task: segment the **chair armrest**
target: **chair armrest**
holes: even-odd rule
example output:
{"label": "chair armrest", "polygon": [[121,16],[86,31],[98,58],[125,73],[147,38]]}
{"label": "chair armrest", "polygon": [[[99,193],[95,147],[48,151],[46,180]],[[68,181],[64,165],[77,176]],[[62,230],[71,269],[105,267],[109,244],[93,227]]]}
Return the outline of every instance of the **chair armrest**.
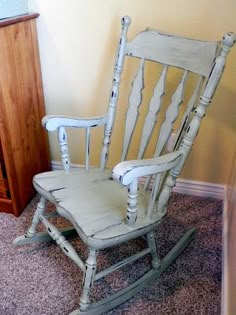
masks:
{"label": "chair armrest", "polygon": [[83,128],[90,128],[103,125],[106,124],[107,120],[107,116],[104,116],[87,118],[81,119],[83,118],[77,118],[73,117],[50,115],[46,115],[42,120],[42,125],[49,131],[53,131],[57,130],[60,126],[68,127]]}
{"label": "chair armrest", "polygon": [[122,184],[126,186],[130,184],[136,179],[139,177],[152,175],[166,171],[173,168],[180,163],[182,156],[182,152],[176,151],[156,158],[139,160],[133,160],[121,162],[115,166],[112,172],[113,178]]}

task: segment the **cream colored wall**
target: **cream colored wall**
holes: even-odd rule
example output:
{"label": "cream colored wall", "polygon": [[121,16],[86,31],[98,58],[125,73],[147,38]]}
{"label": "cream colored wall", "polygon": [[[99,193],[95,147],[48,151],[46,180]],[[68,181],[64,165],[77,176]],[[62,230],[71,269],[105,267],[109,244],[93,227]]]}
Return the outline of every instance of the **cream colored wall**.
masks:
{"label": "cream colored wall", "polygon": [[[47,113],[73,115],[79,116],[104,113],[108,98],[117,39],[119,38],[120,27],[119,20],[124,15],[131,15],[133,22],[130,31],[130,36],[148,26],[174,33],[192,37],[210,40],[220,39],[224,32],[231,31],[236,31],[236,0],[197,0],[180,0],[176,1],[166,0],[66,0],[30,0],[31,9],[41,14],[38,20],[38,32],[46,106]],[[182,175],[184,178],[217,183],[226,183],[228,178],[233,157],[233,141],[235,144],[236,118],[236,49],[231,55],[220,87],[215,97],[214,104],[210,109],[208,117],[205,119],[196,143]],[[55,138],[50,136],[51,154],[53,160],[59,160]],[[80,163],[81,156],[73,148],[72,159],[74,163]],[[114,156],[113,161],[117,161],[117,156]]]}

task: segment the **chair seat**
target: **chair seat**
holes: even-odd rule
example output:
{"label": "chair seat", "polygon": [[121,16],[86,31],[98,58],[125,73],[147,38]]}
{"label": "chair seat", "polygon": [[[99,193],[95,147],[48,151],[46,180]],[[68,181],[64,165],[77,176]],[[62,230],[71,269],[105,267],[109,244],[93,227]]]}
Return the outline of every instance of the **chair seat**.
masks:
{"label": "chair seat", "polygon": [[123,242],[123,241],[137,237],[143,234],[145,229],[148,231],[153,229],[153,224],[156,224],[160,219],[151,220],[145,216],[150,193],[145,191],[140,187],[138,203],[138,217],[137,221],[133,227],[129,227],[126,222],[127,196],[127,188],[114,181],[109,170],[102,171],[96,168],[91,168],[87,173],[83,168],[79,168],[67,173],[61,170],[57,171],[42,173],[35,176],[33,181],[35,189],[42,195],[55,204],[60,215],[66,218],[72,222],[81,238],[90,246],[97,248],[102,248]]}

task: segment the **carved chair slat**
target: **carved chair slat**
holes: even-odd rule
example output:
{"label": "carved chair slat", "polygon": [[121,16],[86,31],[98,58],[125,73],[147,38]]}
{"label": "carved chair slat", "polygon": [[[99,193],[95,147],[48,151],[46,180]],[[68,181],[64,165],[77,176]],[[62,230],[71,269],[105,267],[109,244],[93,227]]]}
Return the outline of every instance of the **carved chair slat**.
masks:
{"label": "carved chair slat", "polygon": [[190,121],[191,115],[191,114],[194,110],[196,108],[197,104],[200,94],[201,89],[203,84],[204,78],[205,77],[201,76],[198,81],[193,93],[187,105],[181,121],[180,126],[177,131],[175,137],[175,138],[172,149],[175,150],[178,148],[178,144],[179,144],[182,138],[184,131],[186,131],[188,125]]}
{"label": "carved chair slat", "polygon": [[144,67],[145,61],[146,60],[142,59],[137,73],[132,84],[132,88],[129,99],[129,106],[127,110],[126,121],[124,140],[123,149],[121,160],[125,160],[127,155],[131,139],[138,119],[139,113],[139,108],[141,104],[142,100],[142,91],[144,87]]}
{"label": "carved chair slat", "polygon": [[162,103],[162,99],[165,93],[165,84],[168,66],[166,65],[165,65],[160,77],[154,89],[154,92],[151,101],[150,100],[149,110],[145,120],[142,133],[141,142],[138,155],[138,159],[142,158],[144,154],[149,141],[152,134],[152,132],[156,122],[158,113],[159,113]]}
{"label": "carved chair slat", "polygon": [[152,218],[153,213],[155,204],[156,202],[157,195],[160,187],[161,181],[161,174],[157,174],[154,178],[152,188],[151,193],[147,210],[147,216],[148,218]]}
{"label": "carved chair slat", "polygon": [[161,153],[171,134],[174,122],[175,122],[178,116],[179,110],[179,106],[182,104],[184,95],[184,89],[186,80],[188,75],[188,71],[185,71],[174,94],[173,94],[171,99],[171,103],[167,109],[165,119],[161,127],[156,148],[154,155],[155,156],[159,156]]}
{"label": "carved chair slat", "polygon": [[89,167],[90,155],[90,138],[91,130],[90,128],[86,128],[86,132],[85,147],[85,168],[88,172]]}

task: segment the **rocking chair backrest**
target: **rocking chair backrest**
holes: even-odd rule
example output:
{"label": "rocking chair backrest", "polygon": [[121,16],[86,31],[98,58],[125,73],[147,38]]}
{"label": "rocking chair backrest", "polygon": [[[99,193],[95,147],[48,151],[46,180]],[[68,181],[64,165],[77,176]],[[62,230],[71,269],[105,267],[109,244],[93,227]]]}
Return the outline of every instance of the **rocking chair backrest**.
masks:
{"label": "rocking chair backrest", "polygon": [[[152,192],[146,216],[151,217],[156,213],[165,213],[168,199],[185,162],[200,126],[201,121],[212,98],[223,72],[227,54],[235,42],[235,34],[229,32],[224,36],[220,46],[218,42],[199,41],[163,33],[150,29],[140,33],[128,43],[126,35],[131,21],[129,17],[123,17],[122,22],[122,32],[118,50],[108,111],[108,120],[105,126],[105,130],[101,158],[101,168],[105,168],[108,156],[108,149],[114,121],[119,91],[120,80],[125,58],[132,58],[140,59],[140,64],[132,84],[132,89],[129,97],[124,135],[123,149],[121,161],[126,160],[129,150],[134,151],[131,143],[139,118],[139,112],[141,108],[144,89],[144,74],[146,63],[159,63],[162,67],[158,80],[153,89],[153,94],[147,107],[139,146],[136,158],[141,159],[144,155],[151,138],[158,123],[163,118],[162,122],[159,126],[158,136],[155,135],[155,145],[154,158],[159,156],[163,153],[174,128],[176,135],[172,151],[180,150],[182,154],[182,162],[168,173],[156,176],[153,180]],[[182,73],[179,81],[168,99],[166,94],[168,77],[172,67]],[[192,95],[185,101],[184,97],[187,84],[189,80],[193,87]],[[147,178],[144,188],[148,188],[152,178]],[[166,96],[170,106],[166,106]],[[163,109],[165,114],[160,114]]]}
{"label": "rocking chair backrest", "polygon": [[[129,145],[135,126],[138,116],[138,107],[140,106],[142,98],[141,95],[144,84],[143,80],[145,60],[150,60],[163,64],[163,69],[155,87],[153,96],[150,103],[148,112],[144,124],[138,158],[142,158],[143,156],[157,119],[157,115],[163,105],[168,69],[172,66],[184,69],[182,77],[176,89],[171,98],[171,103],[166,111],[166,115],[161,127],[155,151],[155,156],[159,156],[163,149],[171,134],[173,125],[178,117],[179,111],[179,107],[183,101],[184,91],[189,72],[193,72],[202,77],[208,77],[216,54],[217,43],[192,40],[161,33],[153,30],[147,30],[137,35],[136,38],[126,45],[126,54],[130,56],[141,58],[141,63],[136,77],[133,83],[133,87],[129,101],[129,107],[127,113],[127,119],[124,146],[122,160],[126,158]],[[195,90],[194,96],[189,106],[193,106],[197,99],[201,85],[198,83]]]}
{"label": "rocking chair backrest", "polygon": [[[127,40],[126,34],[131,21],[129,17],[124,17],[121,22],[122,24],[122,32],[118,50],[114,73],[113,82],[108,110],[108,121],[105,127],[105,132],[101,157],[101,168],[105,168],[108,157],[108,151],[115,115],[117,102],[119,94],[119,86],[125,58],[135,57],[140,59],[140,64],[135,77],[132,83],[132,88],[129,99],[129,105],[127,111],[122,155],[120,160],[126,160],[129,149],[139,116],[139,111],[142,104],[142,95],[144,91],[144,73],[146,63],[151,62],[162,64],[162,69],[156,84],[153,90],[153,95],[150,100],[144,121],[141,139],[137,157],[139,159],[143,157],[154,130],[161,110],[165,110],[165,114],[160,115],[160,117],[164,117],[163,121],[159,129],[159,135],[156,140],[156,145],[154,156],[159,156],[163,151],[173,131],[174,124],[178,122],[175,132],[176,135],[173,150],[178,149],[183,141],[184,136],[192,143],[199,127],[198,125],[201,119],[205,115],[206,107],[210,102],[224,69],[225,58],[229,50],[233,45],[235,40],[234,34],[229,33],[224,36],[220,51],[218,42],[213,42],[194,40],[168,34],[162,33],[152,29],[148,29],[138,34],[134,39],[129,42]],[[169,105],[166,109],[166,90],[169,90],[166,86],[168,74],[173,67],[179,69],[183,74],[169,100]],[[184,94],[188,77],[194,86],[192,96],[184,103]],[[189,139],[190,129],[190,125],[192,134],[191,139]],[[179,108],[183,102],[184,110]]]}
{"label": "rocking chair backrest", "polygon": [[[140,62],[137,72],[133,81],[126,114],[126,121],[124,131],[124,137],[121,161],[125,161],[131,152],[132,159],[142,159],[150,147],[155,147],[151,155],[157,157],[164,153],[169,139],[173,132],[176,134],[172,150],[181,152],[181,163],[170,171],[146,180],[145,189],[149,188],[149,184],[153,178],[152,192],[147,212],[147,217],[152,217],[154,213],[165,212],[168,199],[185,162],[200,127],[201,120],[205,115],[208,106],[211,101],[217,86],[223,73],[227,55],[231,47],[235,44],[236,36],[232,33],[228,33],[223,37],[220,48],[220,43],[194,40],[163,33],[150,29],[140,33],[131,41],[127,41],[127,33],[131,20],[128,16],[121,20],[122,30],[118,48],[107,114],[101,117],[81,121],[70,119],[67,124],[67,118],[62,118],[66,125],[86,129],[85,155],[85,169],[89,170],[90,142],[90,132],[93,127],[104,126],[104,134],[100,162],[100,168],[105,169],[108,160],[109,146],[115,118],[122,72],[125,60],[130,58]],[[47,125],[47,130],[56,130],[58,125],[58,136],[63,166],[66,172],[70,172],[70,162],[66,131],[61,119],[53,118]],[[144,73],[149,63],[151,63],[153,73],[158,63],[161,70],[153,87],[153,93],[148,102],[143,97],[145,91],[149,84],[144,87]],[[143,125],[138,148],[132,146],[134,137],[140,129],[140,121]],[[169,78],[173,70],[180,76],[177,81]],[[145,118],[140,119],[139,113],[147,113]],[[146,105],[145,111],[140,108]],[[192,95],[187,94],[192,90]],[[176,85],[174,91],[172,85]]]}
{"label": "rocking chair backrest", "polygon": [[[154,229],[161,221],[167,210],[167,203],[199,129],[201,121],[212,98],[223,72],[226,56],[235,42],[236,36],[231,33],[226,34],[222,41],[220,50],[217,43],[193,40],[162,33],[149,29],[137,35],[132,41],[128,42],[126,36],[131,20],[125,16],[122,20],[122,31],[115,65],[112,88],[107,112],[104,116],[85,119],[51,115],[44,117],[43,124],[49,132],[57,129],[64,171],[48,172],[36,175],[33,180],[34,186],[41,197],[30,227],[26,234],[15,240],[15,244],[25,244],[48,239],[43,233],[35,233],[39,221],[44,225],[49,235],[61,248],[84,272],[83,285],[80,301],[80,309],[70,314],[101,314],[125,301],[144,288],[153,280],[159,277],[184,249],[193,236],[195,229],[189,230],[164,258],[160,259],[157,253]],[[124,132],[124,138],[120,161],[112,170],[105,170],[108,158],[108,151],[115,118],[122,70],[125,62],[129,58],[140,63],[133,81],[126,114]],[[93,282],[124,266],[148,254],[152,255],[152,268],[132,284],[113,295],[91,305],[89,297]],[[98,249],[108,248],[131,240],[145,235],[148,247],[116,263],[96,274]],[[61,233],[47,218],[55,215],[50,212],[44,215],[46,199],[56,205],[57,213],[70,221],[89,250],[88,257],[85,264],[74,248],[63,235],[73,232],[66,227]],[[78,169],[70,172],[70,161],[66,131],[66,127],[85,129],[85,169]],[[100,167],[89,170],[90,142],[90,131],[99,126],[105,127],[101,154]],[[152,82],[149,76],[145,76],[147,68],[153,72],[160,67],[161,69],[156,81],[151,87],[153,94],[150,98],[150,89],[146,90]],[[165,154],[166,145],[174,129],[176,135],[171,154]],[[146,176],[146,185],[141,185],[139,181],[142,176]],[[149,189],[149,183],[153,183],[151,193]],[[144,96],[145,90],[149,98],[148,101]],[[144,77],[148,82],[144,89]],[[137,134],[140,141],[133,140]],[[170,79],[169,75],[174,73],[175,77]],[[123,161],[132,158],[136,161]],[[176,81],[176,74],[181,76]],[[154,147],[153,153],[148,151]],[[150,154],[155,157],[150,159]],[[140,128],[142,122],[144,127]]]}

